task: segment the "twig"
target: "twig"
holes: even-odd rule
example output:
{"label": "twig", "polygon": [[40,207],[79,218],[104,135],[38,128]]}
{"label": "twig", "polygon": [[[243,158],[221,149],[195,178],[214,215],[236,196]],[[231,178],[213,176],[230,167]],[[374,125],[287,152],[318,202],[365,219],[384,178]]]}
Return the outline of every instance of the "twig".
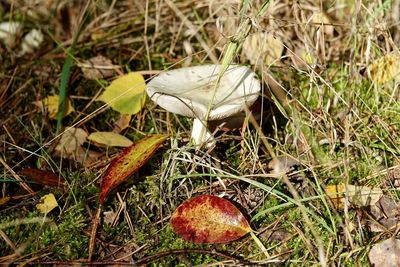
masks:
{"label": "twig", "polygon": [[34,192],[23,180],[19,175],[15,173],[13,169],[5,162],[1,156],[0,157],[0,163],[9,171],[16,180],[20,182],[20,184],[28,193],[33,194]]}
{"label": "twig", "polygon": [[171,0],[165,0],[166,4],[171,8],[182,21],[185,25],[194,35],[211,60],[214,64],[218,64],[219,60],[218,59],[214,54],[211,49],[202,38],[195,26],[190,22]]}
{"label": "twig", "polygon": [[233,261],[237,264],[241,264],[249,266],[255,266],[260,264],[255,262],[250,262],[246,260],[221,252],[215,250],[193,249],[181,249],[179,250],[170,250],[153,254],[132,262],[118,261],[94,261],[90,262],[84,261],[41,261],[31,263],[37,265],[69,265],[80,264],[84,266],[90,266],[97,265],[95,266],[110,265],[138,266],[139,266],[153,262],[172,255],[178,255],[191,253],[204,254],[209,254],[207,255],[222,257]]}
{"label": "twig", "polygon": [[96,239],[97,230],[100,220],[100,216],[102,208],[102,205],[99,205],[99,207],[95,216],[93,219],[92,224],[91,235],[89,245],[89,252],[88,261],[90,262],[92,258],[94,250]]}

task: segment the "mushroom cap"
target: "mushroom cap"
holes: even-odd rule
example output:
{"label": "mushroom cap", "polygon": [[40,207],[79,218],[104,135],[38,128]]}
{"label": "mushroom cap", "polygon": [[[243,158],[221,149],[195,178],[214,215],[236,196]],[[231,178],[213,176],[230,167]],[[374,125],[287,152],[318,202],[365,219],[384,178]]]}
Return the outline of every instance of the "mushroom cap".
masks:
{"label": "mushroom cap", "polygon": [[247,106],[252,105],[258,97],[260,90],[260,83],[255,73],[245,66],[234,65],[230,65],[222,77],[217,88],[214,101],[212,101],[215,85],[222,65],[200,65],[202,66],[187,67],[164,72],[152,79],[147,85],[147,93],[152,100],[165,109],[176,114],[204,119],[212,100],[211,108],[208,120],[223,119],[241,111]]}

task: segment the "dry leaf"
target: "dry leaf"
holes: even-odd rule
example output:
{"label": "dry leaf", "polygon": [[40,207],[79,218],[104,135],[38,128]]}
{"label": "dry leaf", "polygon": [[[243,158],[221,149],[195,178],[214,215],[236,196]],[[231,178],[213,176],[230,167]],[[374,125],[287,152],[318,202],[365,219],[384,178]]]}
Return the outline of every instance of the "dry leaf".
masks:
{"label": "dry leaf", "polygon": [[54,156],[69,159],[81,164],[86,167],[89,166],[99,158],[102,154],[98,152],[90,150],[86,148],[82,147],[82,145],[86,140],[88,135],[83,129],[71,127],[66,130],[62,135],[57,145],[53,154]]}
{"label": "dry leaf", "polygon": [[101,55],[97,55],[99,56],[94,57],[79,64],[77,65],[82,68],[81,69],[85,78],[93,80],[106,78],[111,77],[116,74],[114,70],[119,67],[115,65],[113,65],[111,60]]}
{"label": "dry leaf", "polygon": [[349,195],[351,198],[350,200],[352,204],[358,207],[373,205],[383,196],[383,192],[380,188],[376,187],[361,186],[357,186],[349,185],[348,187],[349,193],[350,191]]}
{"label": "dry leaf", "polygon": [[[114,251],[107,256],[102,258],[105,261],[115,261],[115,259],[120,259],[117,261],[122,262],[118,264],[114,264],[114,266],[118,267],[118,266],[122,267],[123,266],[134,266],[135,259],[137,259],[136,254],[137,256],[137,249],[138,249],[137,245],[133,242],[128,242],[130,243],[125,243],[123,247]],[[145,266],[150,266],[150,264],[140,264],[144,267]]]}
{"label": "dry leaf", "polygon": [[396,267],[400,266],[400,240],[392,238],[390,238],[382,242],[374,245],[371,249],[368,255],[369,260],[372,265],[376,267]]}
{"label": "dry leaf", "polygon": [[[59,100],[59,96],[57,95],[52,95],[54,96],[49,96],[45,98],[40,102],[36,102],[36,104],[40,107],[44,107],[45,110],[47,110],[49,118],[52,119],[57,119],[58,111]],[[68,115],[74,111],[74,108],[73,108],[70,100],[66,98],[64,102],[63,118],[64,117]]]}
{"label": "dry leaf", "polygon": [[146,86],[143,76],[141,74],[133,72],[129,73],[114,80],[108,87],[107,86],[103,94],[97,99],[104,102],[111,107],[116,111],[122,114],[128,114],[133,115],[139,112],[144,106],[147,94],[145,90]]}
{"label": "dry leaf", "polygon": [[274,229],[270,229],[266,230],[260,234],[260,238],[261,237],[269,241],[278,241],[284,243],[290,239],[291,239],[293,235],[287,230],[283,228],[272,228]]}
{"label": "dry leaf", "polygon": [[[215,45],[221,45],[220,42],[222,42],[224,46],[225,44],[227,37],[232,36],[236,33],[239,20],[236,11],[236,7],[241,3],[237,0],[225,1],[223,5],[216,1],[209,1],[209,6],[210,14],[213,14],[217,19],[215,24],[209,24],[215,32],[209,34],[213,37],[216,42],[217,41]],[[226,38],[220,38],[224,36]]]}
{"label": "dry leaf", "polygon": [[201,195],[188,200],[183,203],[176,209],[171,218],[171,222],[174,232],[189,242],[198,243],[224,243],[233,241],[252,231],[252,230],[243,214],[229,201],[225,199],[210,195]]}
{"label": "dry leaf", "polygon": [[28,179],[47,186],[56,186],[54,187],[63,186],[64,184],[64,180],[62,176],[59,176],[52,172],[31,168],[23,168],[19,173],[20,175],[24,175],[28,177]]}
{"label": "dry leaf", "polygon": [[91,133],[88,137],[88,141],[89,140],[98,144],[103,145],[110,147],[127,147],[133,144],[133,142],[129,139],[117,133],[111,132],[93,132],[95,133]]}
{"label": "dry leaf", "polygon": [[120,184],[126,180],[129,176],[135,172],[142,166],[146,163],[153,154],[166,139],[169,136],[160,134],[156,134],[154,135],[149,135],[137,142],[136,142],[131,146],[124,149],[111,163],[105,172],[101,185],[100,190],[99,200],[101,204],[104,202],[109,192],[116,188]]}
{"label": "dry leaf", "polygon": [[293,167],[300,164],[298,160],[294,158],[286,156],[281,156],[283,157],[277,157],[271,160],[268,164],[268,168],[272,170],[270,172],[273,174],[283,174],[289,172],[291,169]]}
{"label": "dry leaf", "polygon": [[57,145],[55,149],[62,157],[68,158],[75,157],[75,156],[81,147],[81,146],[86,140],[88,135],[87,134],[84,130],[80,128],[71,127],[64,131],[62,135],[60,140]]}
{"label": "dry leaf", "polygon": [[40,200],[41,203],[37,204],[36,207],[39,211],[45,214],[46,214],[52,210],[56,207],[58,207],[58,205],[57,201],[52,193],[51,193],[42,197]]}
{"label": "dry leaf", "polygon": [[98,159],[102,154],[102,153],[84,148],[83,147],[79,147],[79,148],[75,153],[74,155],[70,155],[72,156],[68,159],[72,159],[86,167],[90,166],[92,164],[96,161],[98,160]]}
{"label": "dry leaf", "polygon": [[383,195],[375,205],[371,205],[371,209],[370,211],[372,218],[368,223],[372,232],[382,232],[399,225],[400,215],[400,206],[398,202],[391,198]]}
{"label": "dry leaf", "polygon": [[387,82],[393,79],[400,81],[400,68],[399,63],[400,59],[400,55],[396,53],[392,53],[382,57],[371,64],[368,67],[371,79],[374,83],[378,84],[382,84]]}
{"label": "dry leaf", "polygon": [[318,24],[316,25],[321,28],[326,35],[332,36],[334,32],[334,28],[330,19],[326,14],[322,12],[318,12],[318,13],[313,14],[312,19],[312,23],[314,24]]}
{"label": "dry leaf", "polygon": [[113,221],[114,222],[118,215],[115,211],[111,210],[109,211],[104,211],[103,214],[104,219],[103,220],[106,225],[112,225]]}
{"label": "dry leaf", "polygon": [[118,119],[114,125],[114,127],[113,132],[118,133],[119,133],[125,129],[129,126],[130,122],[132,116],[127,114],[121,114],[119,119]]}
{"label": "dry leaf", "polygon": [[[383,196],[383,192],[380,188],[364,186],[360,186],[348,185],[347,188],[348,189],[347,194],[349,202],[347,205],[352,205],[358,207],[362,207],[366,206],[373,205]],[[338,184],[336,185],[329,185],[325,187],[325,191],[327,195],[330,199],[335,207],[335,208],[339,209],[343,209],[345,205],[346,201],[345,193],[346,189],[344,184]]]}
{"label": "dry leaf", "polygon": [[243,44],[242,51],[245,57],[249,60],[251,64],[273,65],[280,60],[284,48],[281,41],[270,34],[260,32],[255,34],[249,35],[246,39]]}

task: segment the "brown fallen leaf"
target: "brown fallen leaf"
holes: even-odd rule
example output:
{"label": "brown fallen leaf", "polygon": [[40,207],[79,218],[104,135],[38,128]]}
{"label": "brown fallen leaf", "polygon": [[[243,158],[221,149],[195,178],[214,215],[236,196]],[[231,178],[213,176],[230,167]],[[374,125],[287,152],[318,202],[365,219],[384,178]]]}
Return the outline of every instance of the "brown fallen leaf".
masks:
{"label": "brown fallen leaf", "polygon": [[43,185],[47,186],[51,186],[60,187],[64,185],[64,180],[62,176],[57,175],[54,173],[50,171],[46,171],[33,168],[24,168],[18,173],[27,177],[28,179]]}
{"label": "brown fallen leaf", "polygon": [[82,145],[87,139],[88,134],[81,128],[77,128],[71,127],[64,132],[61,137],[55,149],[54,156],[69,159],[81,164],[86,167],[94,163],[102,154],[98,152],[82,147]]}
{"label": "brown fallen leaf", "polygon": [[368,255],[369,260],[372,265],[376,267],[396,267],[400,266],[400,239],[390,238],[382,242],[374,245],[371,249]]}
{"label": "brown fallen leaf", "polygon": [[113,132],[117,133],[121,133],[121,131],[122,131],[128,127],[132,116],[128,114],[121,114],[119,119],[115,122],[113,130]]}
{"label": "brown fallen leaf", "polygon": [[202,195],[190,199],[184,202],[176,209],[171,218],[171,224],[175,233],[177,234],[187,241],[195,243],[224,243],[233,241],[253,231],[252,230],[244,215],[228,200],[216,196],[208,195]]}
{"label": "brown fallen leaf", "polygon": [[64,131],[55,149],[58,153],[59,152],[61,157],[69,158],[75,154],[81,146],[86,140],[88,135],[83,129],[79,128],[71,127]]}
{"label": "brown fallen leaf", "polygon": [[83,165],[84,167],[88,167],[95,163],[103,154],[99,152],[91,150],[85,149],[87,148],[80,147],[76,153],[75,156],[76,156],[75,161]]}
{"label": "brown fallen leaf", "polygon": [[330,19],[324,12],[319,12],[312,15],[312,23],[313,23],[321,29],[322,29],[325,34],[329,36],[333,36],[334,32],[334,28]]}
{"label": "brown fallen leaf", "polygon": [[292,157],[287,156],[283,156],[281,157],[277,157],[271,160],[268,164],[268,168],[272,170],[270,172],[273,174],[283,174],[289,172],[292,168],[293,167],[300,164],[300,161]]}
{"label": "brown fallen leaf", "polygon": [[116,219],[119,214],[116,212],[112,210],[108,210],[110,211],[104,211],[103,214],[103,219],[104,217],[103,222],[107,225],[112,225],[112,224]]}
{"label": "brown fallen leaf", "polygon": [[383,196],[375,205],[371,205],[371,209],[370,211],[372,218],[368,223],[372,232],[382,232],[387,230],[400,224],[400,203],[397,201],[387,196]]}
{"label": "brown fallen leaf", "polygon": [[262,237],[268,240],[272,241],[285,242],[289,240],[290,240],[293,235],[290,232],[283,228],[279,228],[275,229],[276,228],[268,230],[267,230],[262,233],[261,236]]}
{"label": "brown fallen leaf", "polygon": [[138,170],[141,166],[145,164],[162,143],[167,139],[168,135],[158,134],[149,135],[135,143],[129,147],[125,148],[111,163],[105,172],[101,183],[99,199],[100,203],[104,203],[105,200],[110,191],[114,189],[120,184],[126,180],[129,176]]}
{"label": "brown fallen leaf", "polygon": [[115,74],[115,69],[119,68],[118,66],[114,65],[113,65],[111,60],[101,55],[97,56],[78,64],[79,68],[80,66],[84,77],[91,80],[102,79],[114,76]]}

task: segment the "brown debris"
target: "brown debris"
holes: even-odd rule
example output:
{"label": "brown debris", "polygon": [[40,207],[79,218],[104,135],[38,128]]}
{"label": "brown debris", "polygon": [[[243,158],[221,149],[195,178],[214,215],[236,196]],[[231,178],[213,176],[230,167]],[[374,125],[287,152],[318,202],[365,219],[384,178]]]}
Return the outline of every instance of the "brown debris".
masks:
{"label": "brown debris", "polygon": [[28,177],[28,179],[47,186],[52,186],[59,187],[64,185],[64,178],[61,176],[57,175],[54,173],[49,171],[41,170],[33,168],[24,168],[18,173],[27,177]]}
{"label": "brown debris", "polygon": [[92,80],[108,78],[113,76],[116,74],[115,69],[119,69],[119,66],[113,65],[111,60],[101,55],[97,56],[92,58],[88,60],[83,61],[83,62],[77,65],[81,67],[83,74],[83,76],[87,79]]}

